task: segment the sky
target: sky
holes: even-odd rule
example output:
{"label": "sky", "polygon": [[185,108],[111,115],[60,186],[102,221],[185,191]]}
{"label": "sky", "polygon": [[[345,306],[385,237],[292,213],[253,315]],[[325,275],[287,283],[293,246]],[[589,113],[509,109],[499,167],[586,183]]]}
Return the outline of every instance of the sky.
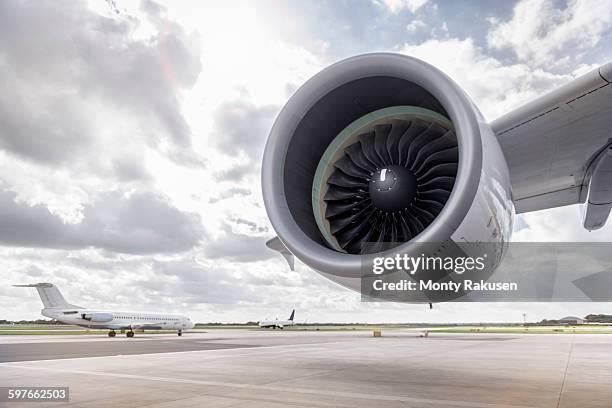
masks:
{"label": "sky", "polygon": [[[102,308],[181,312],[200,322],[243,322],[285,316],[295,307],[297,322],[519,322],[527,312],[527,320],[612,312],[612,303],[537,303],[437,304],[432,311],[423,305],[360,302],[360,296],[334,284],[298,262],[295,272],[289,271],[283,259],[263,245],[275,234],[266,216],[260,189],[261,159],[267,135],[277,113],[300,84],[329,64],[356,54],[378,51],[398,52],[424,59],[452,77],[472,98],[490,121],[612,59],[612,2],[584,0],[454,1],[430,0],[241,1],[169,2],[108,0],[70,1],[43,0],[0,2],[0,162],[0,319],[38,319],[41,306],[36,291],[9,286],[17,283],[54,282],[71,303]],[[612,225],[591,233],[582,230],[578,205],[518,216],[515,241],[612,241]]]}

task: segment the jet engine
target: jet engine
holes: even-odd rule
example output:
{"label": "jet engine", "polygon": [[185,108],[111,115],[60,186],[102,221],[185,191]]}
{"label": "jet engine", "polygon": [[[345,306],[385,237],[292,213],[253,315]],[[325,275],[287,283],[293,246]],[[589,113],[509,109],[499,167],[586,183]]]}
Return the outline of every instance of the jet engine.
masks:
{"label": "jet engine", "polygon": [[85,313],[81,314],[81,316],[84,320],[88,320],[88,321],[101,323],[106,322],[113,320],[113,316],[112,313],[104,312],[94,312],[92,313]]}
{"label": "jet engine", "polygon": [[[452,250],[469,251],[466,245],[481,242],[503,244],[509,240],[514,213],[508,168],[504,156],[493,132],[466,93],[445,74],[425,62],[403,55],[383,53],[356,56],[339,62],[321,71],[296,91],[280,112],[271,130],[265,149],[262,170],[262,184],[265,207],[275,230],[286,249],[307,265],[340,284],[358,290],[365,262],[378,255],[408,254],[414,256]],[[493,268],[503,254],[498,254]]]}

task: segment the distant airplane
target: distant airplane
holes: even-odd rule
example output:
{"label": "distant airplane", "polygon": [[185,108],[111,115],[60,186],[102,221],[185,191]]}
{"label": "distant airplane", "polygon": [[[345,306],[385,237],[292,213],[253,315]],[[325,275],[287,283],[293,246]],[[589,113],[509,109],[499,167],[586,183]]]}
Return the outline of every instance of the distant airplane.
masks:
{"label": "distant airplane", "polygon": [[286,326],[291,326],[295,325],[294,319],[295,309],[294,309],[291,314],[288,320],[278,320],[278,318],[274,320],[263,320],[259,322],[259,327],[264,328],[271,328],[275,329],[277,328],[282,329]]}
{"label": "distant airplane", "polygon": [[108,337],[115,337],[115,330],[126,330],[126,337],[134,337],[134,330],[177,330],[178,336],[182,336],[182,331],[193,328],[194,324],[188,317],[181,315],[137,312],[131,311],[124,312],[118,311],[106,311],[81,307],[68,303],[64,298],[57,287],[50,283],[35,283],[37,284],[12,285],[16,287],[31,287],[36,288],[44,306],[40,313],[44,316],[49,317],[64,323],[94,329],[109,329]]}

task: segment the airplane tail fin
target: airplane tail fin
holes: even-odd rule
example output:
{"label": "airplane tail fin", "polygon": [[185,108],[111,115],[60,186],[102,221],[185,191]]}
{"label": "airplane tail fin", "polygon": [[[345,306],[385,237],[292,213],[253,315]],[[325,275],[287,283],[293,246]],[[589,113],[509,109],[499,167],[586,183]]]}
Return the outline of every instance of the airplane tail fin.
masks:
{"label": "airplane tail fin", "polygon": [[291,314],[288,320],[291,321],[295,320],[294,319],[295,309],[293,309]]}
{"label": "airplane tail fin", "polygon": [[50,308],[79,308],[79,307],[68,303],[64,298],[58,288],[54,285],[50,283],[38,283],[34,284],[14,285],[12,286],[19,287],[32,287],[36,288],[38,292],[45,309]]}

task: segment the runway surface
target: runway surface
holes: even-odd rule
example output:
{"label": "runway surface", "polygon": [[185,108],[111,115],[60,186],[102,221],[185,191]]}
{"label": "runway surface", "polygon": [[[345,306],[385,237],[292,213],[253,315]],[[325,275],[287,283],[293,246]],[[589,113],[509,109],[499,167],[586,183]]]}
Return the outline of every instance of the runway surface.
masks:
{"label": "runway surface", "polygon": [[[0,363],[0,383],[5,386],[70,386],[70,406],[86,407],[120,405],[124,407],[331,407],[390,407],[567,408],[612,407],[612,335],[538,335],[434,334],[424,339],[410,331],[384,331],[382,338],[372,338],[370,332],[316,332],[216,330],[209,333],[187,333],[182,337],[171,335],[140,336],[133,339],[72,336],[51,339],[47,336],[0,336],[0,348],[4,357],[11,349],[18,359],[27,359],[26,353],[39,355],[41,361],[17,361]],[[79,358],[43,360],[54,357],[67,356],[73,353]],[[59,406],[52,403],[31,403],[32,407]],[[125,355],[115,355],[114,346]]]}
{"label": "runway surface", "polygon": [[127,341],[117,341],[110,339],[105,342],[96,342],[86,341],[83,336],[79,336],[81,341],[38,343],[16,343],[0,344],[0,363],[5,362],[48,360],[74,358],[112,356],[144,354],[224,349],[245,347],[244,345],[222,344],[192,338],[181,341],[176,341],[168,339],[164,340],[147,341],[147,339],[134,338]]}

